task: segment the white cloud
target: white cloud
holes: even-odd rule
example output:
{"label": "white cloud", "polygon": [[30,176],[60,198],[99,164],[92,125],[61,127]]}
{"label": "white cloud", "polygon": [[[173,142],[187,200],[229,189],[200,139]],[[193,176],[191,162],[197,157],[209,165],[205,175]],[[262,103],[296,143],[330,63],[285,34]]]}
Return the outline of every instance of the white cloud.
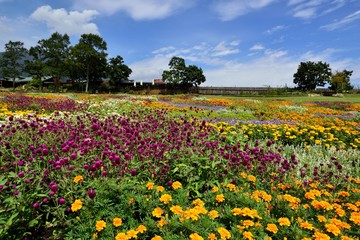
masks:
{"label": "white cloud", "polygon": [[224,21],[229,21],[246,14],[252,11],[265,7],[273,2],[277,1],[275,0],[250,0],[252,1],[246,0],[217,0],[215,4],[214,3],[214,8],[215,12],[219,15],[220,19]]}
{"label": "white cloud", "polygon": [[30,17],[35,20],[45,22],[52,32],[56,31],[63,34],[76,35],[80,35],[84,33],[89,33],[100,34],[96,25],[90,21],[99,13],[94,10],[85,10],[81,12],[76,11],[72,11],[68,12],[64,8],[58,9],[52,9],[50,6],[46,5],[40,7],[33,12]]}
{"label": "white cloud", "polygon": [[221,42],[213,48],[212,52],[212,56],[225,56],[227,55],[239,53],[241,51],[238,49],[233,47],[239,46],[237,45],[240,43],[236,42],[232,42],[229,44],[228,44],[224,41]]}
{"label": "white cloud", "polygon": [[360,19],[360,10],[359,10],[339,20],[335,21],[332,23],[322,26],[321,25],[321,29],[326,29],[324,30],[332,31],[337,29],[342,28],[347,26],[355,21]]}
{"label": "white cloud", "polygon": [[269,28],[266,32],[265,30],[265,33],[270,35],[281,30],[285,29],[285,26],[283,25],[278,25],[274,27],[270,29]]}
{"label": "white cloud", "polygon": [[292,7],[292,13],[294,17],[297,17],[307,19],[318,17],[332,12],[344,6],[347,0],[310,0],[306,1],[302,0],[289,0],[288,5]]}
{"label": "white cloud", "polygon": [[253,51],[258,51],[263,50],[266,48],[262,45],[260,44],[256,44],[254,45],[248,50]]}
{"label": "white cloud", "polygon": [[191,7],[194,3],[194,1],[188,0],[130,0],[132,1],[126,0],[98,0],[94,1],[82,0],[77,0],[74,4],[74,8],[82,9],[86,8],[95,9],[100,12],[112,15],[113,14],[120,11],[125,12],[130,15],[130,17],[136,20],[146,20],[161,19],[167,17],[171,15],[175,12],[181,9]]}

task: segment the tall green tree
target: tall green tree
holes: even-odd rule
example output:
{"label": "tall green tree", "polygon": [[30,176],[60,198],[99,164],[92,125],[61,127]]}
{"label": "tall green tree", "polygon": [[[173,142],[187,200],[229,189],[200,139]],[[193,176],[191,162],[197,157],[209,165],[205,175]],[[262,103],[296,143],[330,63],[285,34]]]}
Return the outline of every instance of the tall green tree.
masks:
{"label": "tall green tree", "polygon": [[170,60],[169,65],[169,70],[167,70],[163,71],[162,77],[164,81],[168,84],[188,88],[192,86],[197,86],[206,81],[206,79],[203,73],[202,69],[194,65],[192,65],[186,66],[185,61],[183,58],[178,57],[174,57]]}
{"label": "tall green tree", "polygon": [[309,62],[301,62],[299,66],[298,67],[297,72],[293,75],[294,79],[293,82],[297,85],[300,90],[305,91],[309,91],[314,90],[318,86],[323,86],[328,82],[330,81],[332,75],[331,70],[328,63],[322,62],[320,61],[316,63],[311,61],[307,61]]}
{"label": "tall green tree", "polygon": [[40,90],[42,90],[42,79],[44,75],[46,67],[45,60],[41,50],[40,46],[36,46],[34,47],[30,47],[29,51],[29,55],[31,59],[25,61],[25,71],[27,72],[35,78],[40,80]]}
{"label": "tall green tree", "polygon": [[129,77],[132,72],[132,71],[128,66],[124,64],[124,60],[121,56],[117,56],[109,59],[109,62],[107,72],[110,79],[110,86],[116,91],[120,90],[121,82],[125,81],[129,80]]}
{"label": "tall green tree", "polygon": [[33,49],[33,62],[29,64],[35,68],[42,68],[43,74],[45,75],[49,75],[53,77],[56,89],[57,91],[60,84],[60,78],[67,75],[66,61],[69,56],[69,50],[70,40],[68,34],[61,34],[56,32],[51,35],[50,39],[43,39],[38,41],[38,45]]}
{"label": "tall green tree", "polygon": [[93,88],[97,81],[106,76],[107,62],[106,58],[107,56],[106,49],[107,51],[107,44],[99,35],[95,34],[83,34],[76,45],[71,48],[71,53],[73,57],[79,64],[81,71],[82,75],[86,81],[86,85],[85,92],[89,92],[89,87],[92,82]]}
{"label": "tall green tree", "polygon": [[353,72],[353,71],[344,70],[340,72],[338,71],[337,71],[331,76],[330,85],[329,89],[333,90],[336,92],[341,92],[353,89],[353,87],[350,83],[350,78]]}
{"label": "tall green tree", "polygon": [[24,61],[22,61],[27,54],[28,50],[24,47],[24,43],[19,41],[9,41],[9,42],[5,44],[5,51],[2,56],[0,60],[0,69],[3,75],[7,77],[9,77],[13,79],[13,89],[15,92],[15,78],[20,76],[23,71],[25,66]]}
{"label": "tall green tree", "polygon": [[186,75],[185,81],[187,85],[194,86],[198,86],[206,81],[206,79],[203,73],[203,70],[200,68],[194,65],[188,65],[190,66],[186,67],[185,75]]}
{"label": "tall green tree", "polygon": [[174,56],[169,62],[168,67],[169,65],[169,70],[164,70],[162,75],[162,79],[168,84],[173,85],[180,85],[184,83],[185,83],[186,75],[185,73],[186,69],[185,60],[182,58]]}

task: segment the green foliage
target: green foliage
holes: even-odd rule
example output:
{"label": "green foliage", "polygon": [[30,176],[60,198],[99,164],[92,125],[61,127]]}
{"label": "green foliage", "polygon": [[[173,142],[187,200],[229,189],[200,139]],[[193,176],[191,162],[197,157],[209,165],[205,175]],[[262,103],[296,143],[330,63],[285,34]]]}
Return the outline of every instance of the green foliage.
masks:
{"label": "green foliage", "polygon": [[23,70],[24,66],[24,62],[20,62],[26,55],[28,50],[24,47],[24,43],[19,41],[13,42],[14,41],[9,41],[9,42],[5,44],[5,51],[2,56],[0,60],[0,70],[4,76],[9,77],[13,79],[13,88],[15,91],[15,78],[20,76]]}
{"label": "green foliage", "polygon": [[129,77],[132,72],[132,71],[128,66],[124,64],[124,60],[121,56],[117,56],[114,58],[110,58],[107,72],[110,78],[110,83],[111,87],[117,91],[120,89],[121,83],[122,81],[126,81],[129,80]]}
{"label": "green foliage", "polygon": [[202,69],[194,65],[189,65],[188,68],[185,64],[185,60],[182,58],[178,57],[174,57],[169,61],[169,66],[170,70],[164,70],[162,76],[163,80],[169,85],[186,87],[197,86],[206,81],[206,79],[203,73]]}
{"label": "green foliage", "polygon": [[353,71],[343,70],[342,72],[336,71],[336,73],[331,76],[330,85],[330,87],[328,87],[336,92],[342,92],[347,91],[353,89],[353,87],[350,83],[350,76],[352,75]]}
{"label": "green foliage", "polygon": [[296,73],[294,74],[294,78],[293,82],[297,85],[300,90],[305,91],[309,91],[314,90],[318,86],[324,86],[328,81],[329,83],[332,73],[331,75],[331,70],[329,66],[329,64],[320,61],[316,63],[314,62],[309,61],[307,62],[301,62]]}

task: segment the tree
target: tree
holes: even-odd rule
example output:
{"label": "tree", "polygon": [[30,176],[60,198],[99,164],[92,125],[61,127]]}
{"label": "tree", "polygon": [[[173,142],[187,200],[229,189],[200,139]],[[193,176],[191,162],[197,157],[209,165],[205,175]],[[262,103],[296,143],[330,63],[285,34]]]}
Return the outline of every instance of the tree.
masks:
{"label": "tree", "polygon": [[129,77],[132,72],[132,71],[128,66],[124,64],[123,58],[121,56],[117,56],[114,58],[110,58],[109,61],[107,72],[109,76],[110,80],[110,86],[112,86],[117,92],[119,89],[122,81],[130,80],[129,79]]}
{"label": "tree", "polygon": [[186,77],[185,80],[187,85],[196,86],[200,85],[200,84],[205,82],[206,80],[205,75],[204,77],[203,71],[202,69],[194,65],[189,65],[186,69],[185,73]]}
{"label": "tree", "polygon": [[15,90],[15,78],[20,76],[24,69],[24,64],[23,59],[27,54],[28,50],[24,47],[24,43],[19,41],[9,41],[9,42],[5,44],[5,51],[2,56],[0,60],[0,66],[2,74],[13,79],[13,90]]}
{"label": "tree", "polygon": [[316,63],[314,62],[309,61],[307,62],[301,62],[296,73],[294,75],[294,80],[293,82],[298,85],[298,88],[303,91],[309,91],[314,90],[318,86],[323,86],[328,82],[329,82],[332,75],[331,70],[329,66],[329,64],[320,61]]}
{"label": "tree", "polygon": [[333,90],[336,92],[341,92],[353,89],[353,87],[350,83],[350,76],[352,75],[353,71],[343,70],[342,72],[336,71],[336,73],[331,76],[330,85],[329,89]]}
{"label": "tree", "polygon": [[42,75],[49,75],[53,77],[56,89],[57,90],[59,86],[61,77],[65,76],[67,70],[66,65],[66,61],[69,55],[69,46],[70,42],[68,34],[63,35],[57,32],[54,32],[49,39],[45,39],[39,40],[37,46],[31,50],[31,52],[33,59],[32,63],[28,63],[28,67],[35,71],[42,71]]}
{"label": "tree", "polygon": [[99,35],[95,34],[82,34],[78,44],[77,44],[71,48],[71,53],[76,61],[80,63],[82,75],[86,80],[86,85],[85,92],[89,92],[89,85],[106,76],[106,72],[107,62],[106,60],[107,54],[105,51],[107,50],[107,44]]}
{"label": "tree", "polygon": [[26,60],[25,63],[25,71],[29,73],[31,75],[36,79],[40,79],[39,86],[40,86],[40,90],[42,90],[42,81],[41,79],[43,78],[46,66],[44,57],[41,50],[40,46],[36,46],[34,47],[30,47],[29,51],[29,55],[31,58],[31,60]]}
{"label": "tree", "polygon": [[185,87],[197,86],[206,81],[206,79],[203,73],[202,69],[194,65],[191,65],[187,67],[185,64],[185,60],[182,58],[178,57],[174,57],[170,60],[169,65],[169,69],[171,70],[167,70],[163,71],[162,77],[164,81],[168,84],[172,85],[176,85],[180,86]]}
{"label": "tree", "polygon": [[165,83],[173,85],[180,85],[184,83],[186,77],[185,74],[186,69],[185,60],[182,58],[174,56],[170,61],[168,65],[170,70],[164,70],[162,75],[163,81],[164,79]]}

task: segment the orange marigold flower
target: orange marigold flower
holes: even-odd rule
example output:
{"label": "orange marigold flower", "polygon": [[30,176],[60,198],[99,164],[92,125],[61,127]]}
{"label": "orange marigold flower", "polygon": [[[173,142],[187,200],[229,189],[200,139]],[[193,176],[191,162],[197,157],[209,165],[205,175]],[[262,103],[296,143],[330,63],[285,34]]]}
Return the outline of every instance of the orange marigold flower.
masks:
{"label": "orange marigold flower", "polygon": [[153,240],[162,240],[162,237],[157,235],[152,238],[150,239]]}
{"label": "orange marigold flower", "polygon": [[182,184],[178,181],[174,181],[176,182],[172,183],[172,188],[176,190],[177,189],[181,188],[182,186]]}
{"label": "orange marigold flower", "polygon": [[228,187],[230,191],[234,191],[238,188],[233,184],[229,183],[228,185],[227,183],[227,187]]}
{"label": "orange marigold flower", "polygon": [[150,182],[146,184],[146,186],[148,190],[152,190],[153,189],[155,184],[152,182]]}
{"label": "orange marigold flower", "polygon": [[222,227],[219,227],[217,230],[218,234],[219,233],[222,240],[230,239],[231,237],[231,233],[226,229]]}
{"label": "orange marigold flower", "polygon": [[92,238],[96,239],[97,237],[98,239],[98,234],[96,233],[95,232],[92,236]]}
{"label": "orange marigold flower", "polygon": [[196,233],[194,233],[189,236],[190,240],[204,240],[203,237],[202,237]]}
{"label": "orange marigold flower", "polygon": [[170,208],[170,209],[173,213],[177,215],[181,215],[183,214],[183,210],[181,206],[175,205],[171,207]]}
{"label": "orange marigold flower", "polygon": [[158,222],[157,226],[160,227],[164,226],[164,224],[165,226],[167,222],[166,221],[164,218],[161,218]]}
{"label": "orange marigold flower", "polygon": [[100,221],[96,221],[96,226],[95,226],[97,231],[101,231],[106,228],[106,222],[102,220],[98,220]]}
{"label": "orange marigold flower", "polygon": [[213,192],[216,192],[220,189],[216,186],[214,186],[212,189]]}
{"label": "orange marigold flower", "polygon": [[278,231],[278,229],[276,225],[274,224],[267,224],[266,230],[269,230],[267,231],[274,233],[275,235]]}
{"label": "orange marigold flower", "polygon": [[144,225],[139,225],[136,229],[137,232],[142,233],[148,230],[147,229]]}
{"label": "orange marigold flower", "polygon": [[138,232],[132,229],[130,229],[127,233],[127,235],[129,239],[133,238],[137,238],[137,234]]}
{"label": "orange marigold flower", "polygon": [[319,222],[326,222],[327,220],[324,216],[320,215],[317,216]]}
{"label": "orange marigold flower", "polygon": [[114,218],[113,220],[113,224],[116,228],[117,227],[122,225],[122,219],[120,218]]}
{"label": "orange marigold flower", "polygon": [[162,186],[159,186],[155,189],[159,192],[162,192],[166,189]]}
{"label": "orange marigold flower", "polygon": [[193,205],[202,207],[203,206],[206,204],[200,199],[198,198],[196,199],[192,202]]}
{"label": "orange marigold flower", "polygon": [[225,199],[223,194],[220,194],[216,196],[217,203],[218,201],[219,203],[224,201]]}
{"label": "orange marigold flower", "polygon": [[314,240],[330,240],[331,238],[326,234],[318,232],[316,232],[312,235],[314,238]]}
{"label": "orange marigold flower", "polygon": [[211,240],[217,240],[217,238],[215,234],[213,233],[211,233],[208,235],[208,239]]}
{"label": "orange marigold flower", "polygon": [[360,226],[360,212],[353,212],[352,214],[351,212],[350,221],[351,221],[355,223],[356,225]]}
{"label": "orange marigold flower", "polygon": [[255,224],[253,221],[249,220],[245,220],[244,219],[243,224],[245,227],[246,228],[256,225]]}
{"label": "orange marigold flower", "polygon": [[343,197],[348,197],[351,195],[347,192],[345,191],[341,191],[337,193]]}
{"label": "orange marigold flower", "polygon": [[126,240],[131,239],[125,234],[127,233],[121,232],[119,233],[115,236],[115,240]]}
{"label": "orange marigold flower", "polygon": [[154,217],[161,218],[161,216],[164,212],[160,207],[156,207],[153,211],[152,214]]}
{"label": "orange marigold flower", "polygon": [[290,226],[290,224],[291,224],[289,219],[285,217],[281,217],[283,218],[279,218],[278,221],[280,226]]}
{"label": "orange marigold flower", "polygon": [[73,202],[75,203],[72,203],[71,208],[72,212],[75,212],[81,209],[82,207],[82,201],[78,199]]}
{"label": "orange marigold flower", "polygon": [[305,229],[312,230],[314,229],[313,225],[307,221],[302,222],[300,223],[300,227]]}
{"label": "orange marigold flower", "polygon": [[252,175],[249,175],[248,178],[249,181],[254,182],[256,181],[256,177]]}
{"label": "orange marigold flower", "polygon": [[83,181],[84,180],[83,176],[79,175],[75,177],[73,181],[76,183],[80,182],[78,181]]}
{"label": "orange marigold flower", "polygon": [[217,211],[215,210],[211,210],[208,214],[208,216],[212,219],[214,219],[218,217],[219,215]]}
{"label": "orange marigold flower", "polygon": [[251,240],[255,239],[253,238],[253,234],[252,233],[248,231],[244,231],[242,235],[244,239]]}
{"label": "orange marigold flower", "polygon": [[341,236],[341,240],[353,240],[355,239],[345,236]]}
{"label": "orange marigold flower", "polygon": [[331,224],[325,224],[325,229],[326,227],[327,232],[329,232],[335,235],[336,236],[338,236],[341,232],[339,228],[334,224],[330,223]]}
{"label": "orange marigold flower", "polygon": [[172,196],[168,194],[164,194],[160,197],[159,201],[165,203],[163,204],[168,204],[171,200],[172,202]]}

